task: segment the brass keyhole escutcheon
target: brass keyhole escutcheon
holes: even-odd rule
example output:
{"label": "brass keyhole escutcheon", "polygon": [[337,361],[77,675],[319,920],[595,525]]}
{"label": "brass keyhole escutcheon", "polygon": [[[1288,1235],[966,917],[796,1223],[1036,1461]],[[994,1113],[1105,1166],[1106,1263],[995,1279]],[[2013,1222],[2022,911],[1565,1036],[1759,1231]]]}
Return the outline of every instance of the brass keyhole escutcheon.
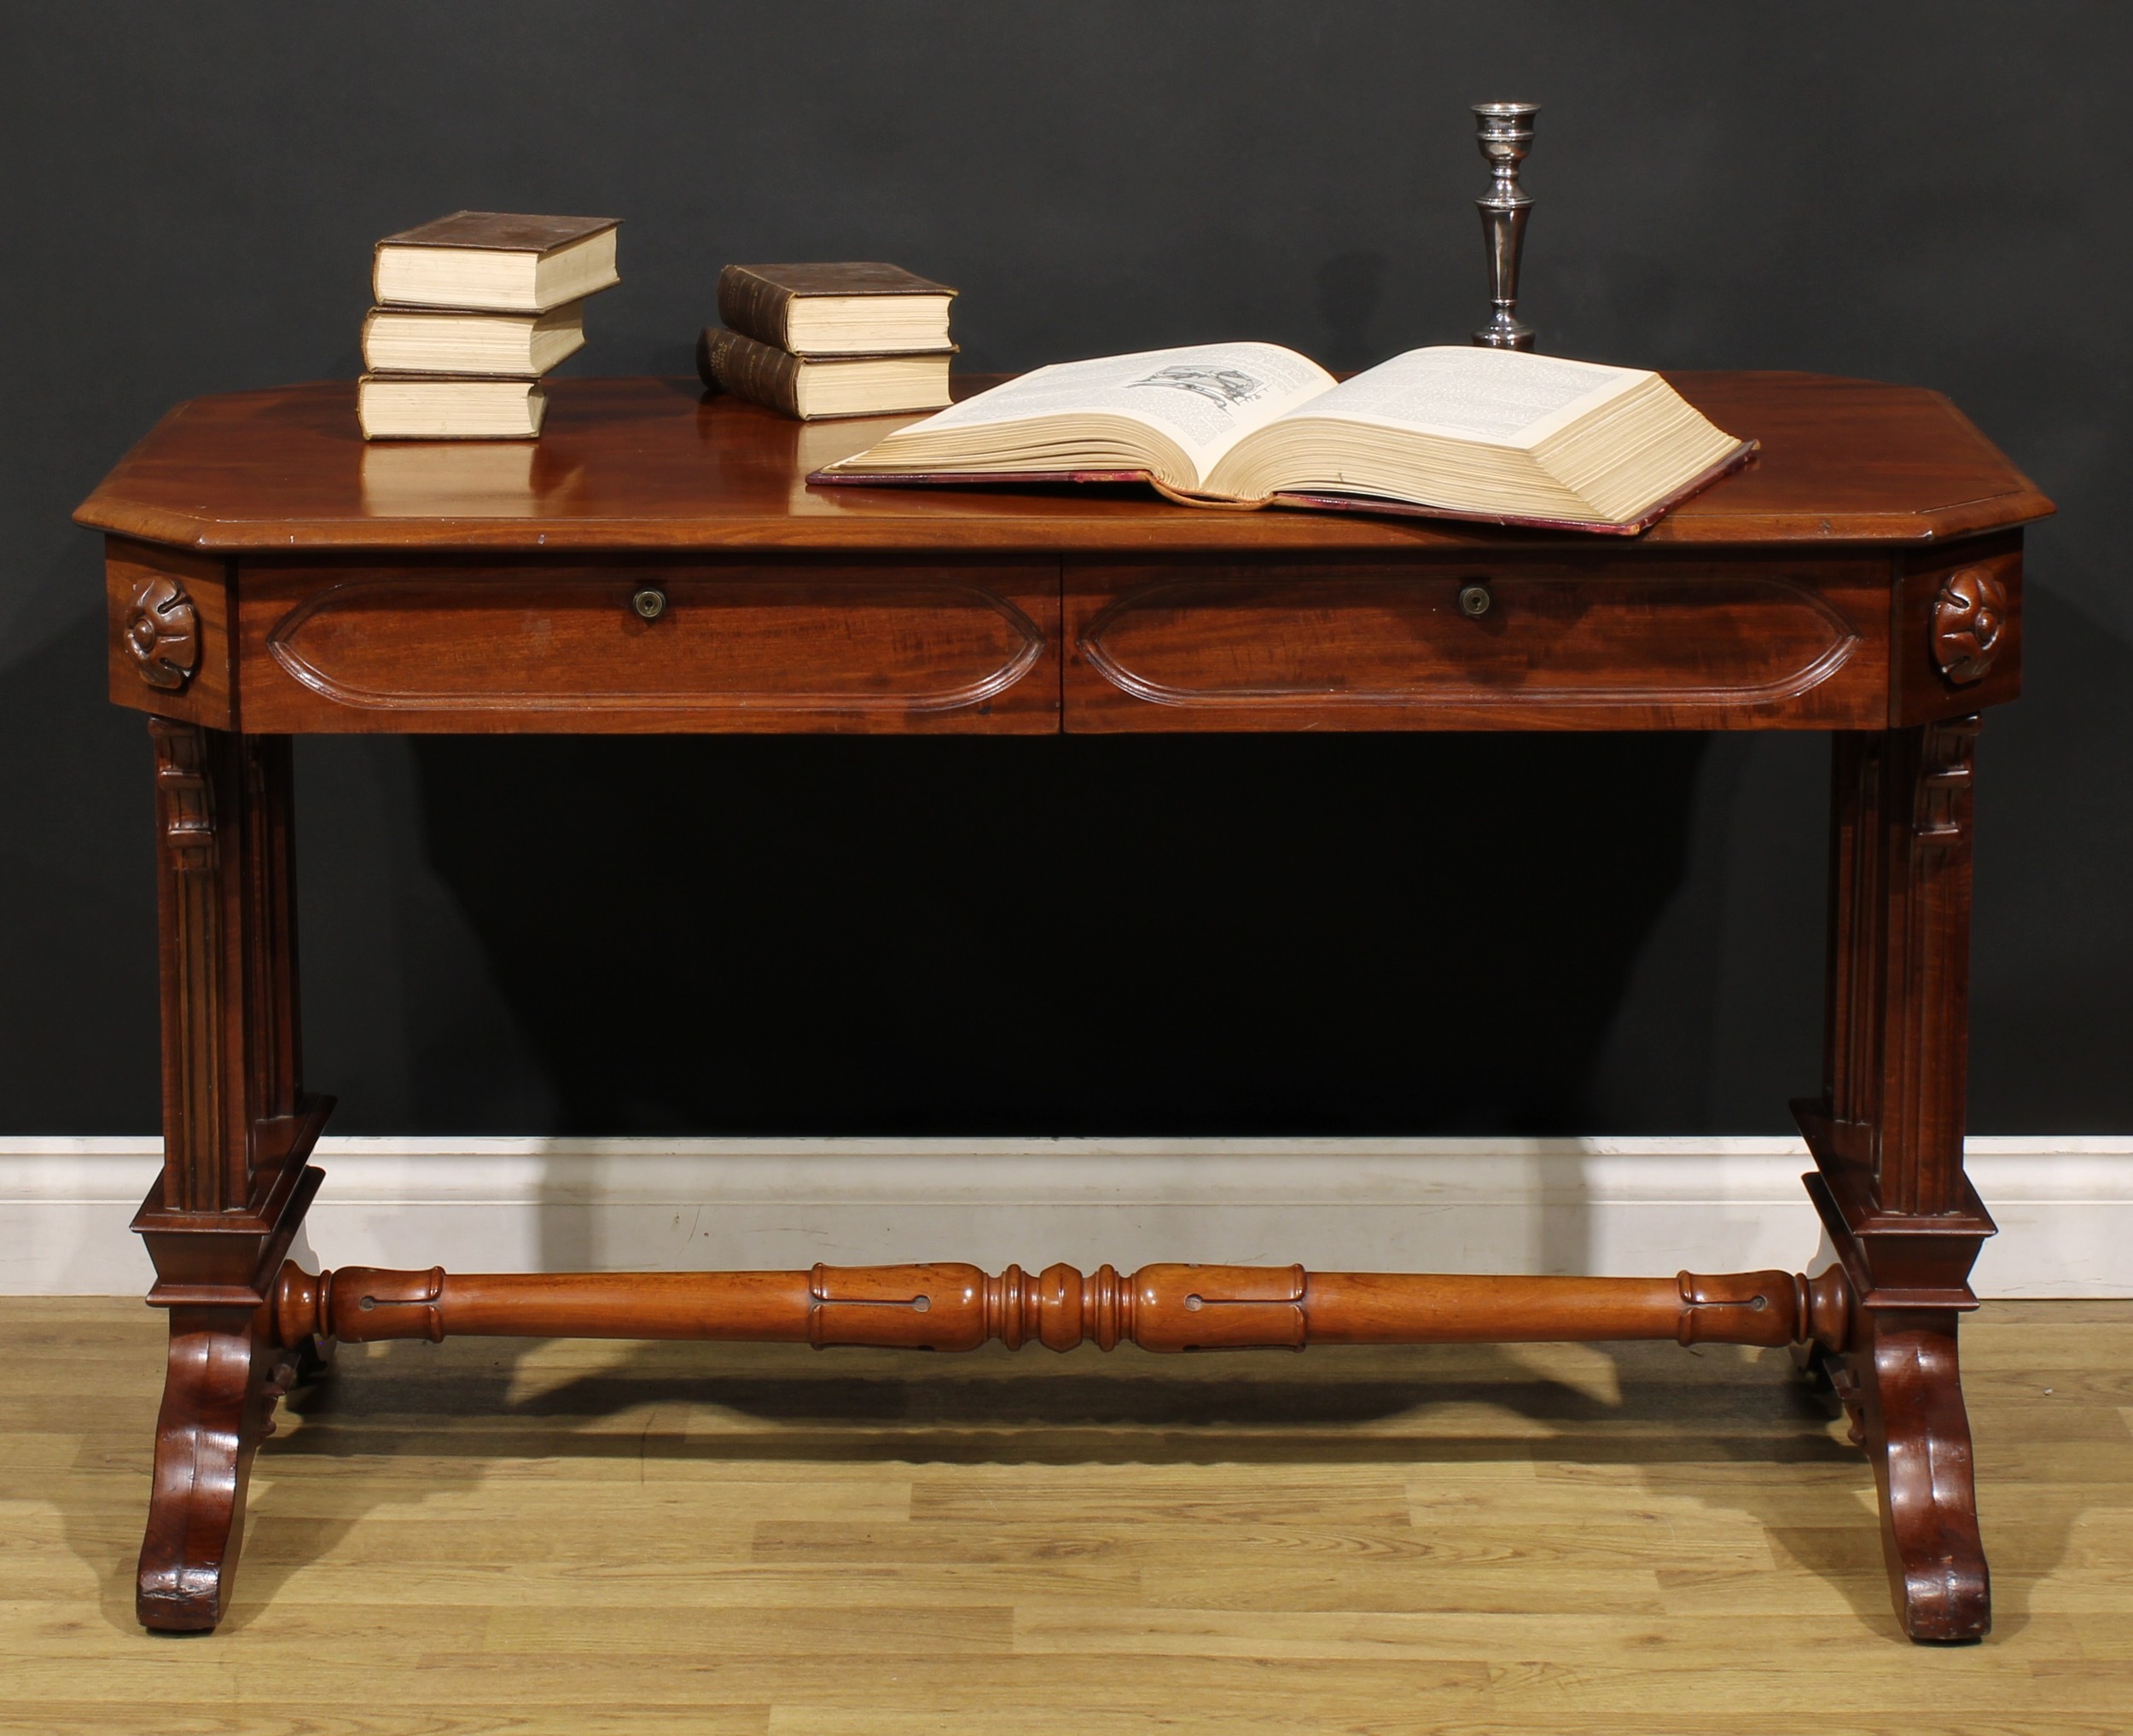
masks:
{"label": "brass keyhole escutcheon", "polygon": [[636,591],[631,599],[631,607],[636,614],[648,622],[658,619],[668,607],[668,600],[665,593],[656,587],[646,587]]}
{"label": "brass keyhole escutcheon", "polygon": [[1492,604],[1492,595],[1485,581],[1473,581],[1463,585],[1457,594],[1458,604],[1463,614],[1476,619],[1488,613]]}

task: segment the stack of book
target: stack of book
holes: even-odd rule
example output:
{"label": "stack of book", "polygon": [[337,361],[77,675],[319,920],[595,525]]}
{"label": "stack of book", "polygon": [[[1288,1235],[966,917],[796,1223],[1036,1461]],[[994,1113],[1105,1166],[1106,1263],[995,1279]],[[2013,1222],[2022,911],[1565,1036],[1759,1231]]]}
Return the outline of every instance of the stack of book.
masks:
{"label": "stack of book", "polygon": [[950,404],[950,305],[956,291],[896,266],[875,262],[726,266],[718,285],[718,310],[724,327],[706,327],[698,344],[698,369],[706,384],[802,420],[936,409]]}
{"label": "stack of book", "polygon": [[375,253],[373,282],[375,302],[362,332],[365,372],[358,390],[358,416],[365,439],[522,439],[538,437],[546,406],[540,378],[584,345],[582,311],[585,298],[616,284],[616,219],[535,216],[462,211],[380,241]]}

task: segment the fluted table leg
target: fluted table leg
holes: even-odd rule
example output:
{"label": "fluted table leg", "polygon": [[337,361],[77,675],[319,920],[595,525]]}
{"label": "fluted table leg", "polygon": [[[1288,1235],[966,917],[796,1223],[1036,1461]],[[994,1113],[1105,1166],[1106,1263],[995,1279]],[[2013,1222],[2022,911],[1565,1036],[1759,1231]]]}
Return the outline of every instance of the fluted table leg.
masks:
{"label": "fluted table leg", "polygon": [[302,1093],[299,1074],[288,741],[285,738],[246,737],[160,718],[150,720],[156,775],[165,1167],[135,1221],[157,1271],[149,1302],[169,1310],[169,1356],[157,1429],[148,1516],[137,1573],[137,1611],[148,1628],[177,1631],[212,1629],[224,1617],[241,1545],[244,1506],[252,1458],[302,1350],[279,1341],[270,1300],[273,1284],[321,1176],[305,1163],[330,1104]]}
{"label": "fluted table leg", "polygon": [[1963,1173],[1973,755],[1979,719],[1962,717],[1913,728],[1836,736],[1833,785],[1828,1003],[1823,1098],[1793,1106],[1817,1164],[1807,1182],[1857,1299],[1851,1334],[1829,1371],[1872,1463],[1880,1492],[1884,1550],[1897,1617],[1914,1640],[1976,1640],[1991,1629],[1990,1580],[1978,1523],[1972,1447],[1956,1352],[1958,1319],[1976,1304],[1968,1274],[1993,1222]]}

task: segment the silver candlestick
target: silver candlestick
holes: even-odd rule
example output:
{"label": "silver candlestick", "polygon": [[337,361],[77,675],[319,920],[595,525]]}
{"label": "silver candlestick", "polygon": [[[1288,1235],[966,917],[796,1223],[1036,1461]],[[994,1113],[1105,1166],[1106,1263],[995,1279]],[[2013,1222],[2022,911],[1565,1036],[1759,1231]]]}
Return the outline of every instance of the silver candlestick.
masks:
{"label": "silver candlestick", "polygon": [[1522,242],[1532,200],[1519,185],[1520,166],[1531,148],[1538,104],[1515,102],[1473,104],[1479,148],[1492,171],[1489,193],[1477,200],[1488,254],[1493,310],[1488,322],[1471,334],[1473,345],[1531,351],[1534,345],[1534,331],[1514,316]]}

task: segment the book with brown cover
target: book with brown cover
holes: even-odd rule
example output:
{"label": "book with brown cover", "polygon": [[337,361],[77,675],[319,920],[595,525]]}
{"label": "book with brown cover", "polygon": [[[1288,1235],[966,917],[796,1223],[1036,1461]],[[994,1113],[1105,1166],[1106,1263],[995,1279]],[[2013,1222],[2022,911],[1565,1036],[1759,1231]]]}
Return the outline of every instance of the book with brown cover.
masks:
{"label": "book with brown cover", "polygon": [[[728,328],[765,344],[799,353],[809,352],[790,341],[792,305],[802,299],[907,296],[955,297],[956,289],[884,262],[826,262],[755,265],[728,264],[719,275],[716,302],[721,322]],[[881,350],[870,350],[863,353],[887,353]]]}
{"label": "book with brown cover", "polygon": [[541,312],[619,283],[614,261],[619,219],[462,211],[381,239],[375,246],[372,278],[375,299],[383,305]]}
{"label": "book with brown cover", "polygon": [[611,218],[489,212],[463,210],[381,239],[376,247],[415,247],[462,248],[545,254],[619,225],[619,219]]}
{"label": "book with brown cover", "polygon": [[[729,330],[707,326],[700,334],[696,356],[699,375],[706,386],[801,420],[817,419],[825,415],[881,415],[940,408],[948,403],[946,359],[954,346],[921,352],[898,351],[816,358],[800,357]],[[802,381],[808,374],[835,374],[875,363],[912,364],[936,357],[941,360],[938,375],[910,383],[892,404],[870,403],[863,408],[824,410],[811,405],[803,409]]]}

